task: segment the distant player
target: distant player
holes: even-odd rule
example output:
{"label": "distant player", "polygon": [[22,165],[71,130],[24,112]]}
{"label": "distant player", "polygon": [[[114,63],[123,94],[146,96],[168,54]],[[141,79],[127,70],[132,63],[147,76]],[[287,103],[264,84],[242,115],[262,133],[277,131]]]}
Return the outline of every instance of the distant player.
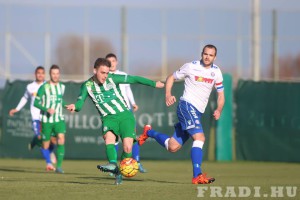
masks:
{"label": "distant player", "polygon": [[[35,97],[39,88],[45,81],[45,71],[44,67],[40,66],[38,66],[35,70],[35,81],[34,81],[26,86],[26,89],[24,94],[17,106],[16,108],[10,110],[9,113],[10,116],[14,116],[14,114],[18,112],[25,106],[29,99],[30,99],[30,109],[32,120],[32,128],[34,132],[34,136],[31,142],[28,146],[29,150],[33,149],[36,145],[40,147],[41,147],[41,138],[40,131],[41,127],[40,122],[39,116],[40,118],[40,110],[33,105],[34,103]],[[52,144],[50,146],[50,155],[51,161],[52,163],[56,163],[56,157],[53,151],[55,147],[55,139]]]}
{"label": "distant player", "polygon": [[[46,159],[47,165],[47,169],[55,171],[58,173],[64,173],[62,167],[62,163],[64,158],[65,150],[65,137],[66,127],[64,119],[64,115],[62,114],[62,110],[65,104],[63,97],[65,89],[65,85],[59,81],[60,75],[60,68],[56,65],[52,65],[50,69],[50,80],[42,85],[39,89],[36,97],[34,102],[34,106],[41,110],[40,121],[41,119],[42,128],[41,132],[42,138],[42,153]],[[57,166],[56,168],[51,164],[50,159],[50,152],[49,150],[51,133],[53,133],[56,138],[57,136]]]}
{"label": "distant player", "polygon": [[117,161],[117,153],[115,148],[115,144],[119,137],[121,138],[123,146],[123,151],[121,159],[132,157],[132,149],[133,143],[136,138],[135,127],[135,119],[133,114],[129,109],[120,90],[119,84],[129,83],[130,84],[136,83],[150,86],[160,88],[164,87],[164,84],[160,82],[156,82],[142,77],[136,76],[111,74],[109,73],[110,69],[110,62],[104,58],[99,58],[95,61],[94,68],[94,75],[82,84],[80,94],[78,97],[76,104],[67,105],[67,109],[71,111],[80,111],[85,101],[88,96],[92,99],[100,115],[102,122],[103,136],[106,146],[106,153],[109,163],[105,165],[98,165],[97,168],[104,172],[114,173],[116,178],[116,184],[122,184],[122,176],[118,168]]}
{"label": "distant player", "polygon": [[210,94],[214,85],[218,93],[217,104],[217,109],[213,112],[214,119],[219,120],[225,100],[224,95],[224,88],[222,83],[223,79],[220,68],[213,63],[216,58],[217,52],[217,48],[212,45],[207,45],[203,48],[202,55],[202,59],[199,61],[195,61],[185,64],[179,69],[172,74],[168,76],[166,83],[166,105],[169,106],[173,105],[176,101],[176,97],[171,95],[171,90],[175,80],[185,79],[185,86],[183,96],[181,96],[177,109],[177,114],[179,122],[175,125],[175,131],[171,139],[168,135],[152,130],[151,125],[145,125],[143,133],[139,138],[139,144],[142,145],[148,137],[154,138],[159,144],[171,152],[175,152],[179,150],[190,137],[193,139],[193,144],[191,150],[191,158],[193,166],[193,173],[192,184],[208,184],[214,182],[215,178],[210,178],[203,174],[201,169],[202,157],[202,150],[205,140],[203,129],[201,123],[201,117],[204,112],[208,102]]}
{"label": "distant player", "polygon": [[[121,84],[119,85],[122,95],[124,98],[129,109],[135,112],[138,110],[138,106],[135,102],[135,100],[131,89],[130,84]],[[111,53],[106,55],[106,59],[110,61],[111,65],[110,69],[110,73],[115,74],[123,75],[127,75],[128,74],[117,69],[118,62],[117,58],[115,54],[113,54]],[[142,167],[144,166],[140,163],[140,159],[139,152],[140,152],[139,148],[139,144],[136,142],[135,142],[132,149],[132,158],[134,158],[138,163],[139,167],[139,171],[142,173],[146,173],[148,171]],[[118,147],[118,143],[116,143],[116,147]]]}

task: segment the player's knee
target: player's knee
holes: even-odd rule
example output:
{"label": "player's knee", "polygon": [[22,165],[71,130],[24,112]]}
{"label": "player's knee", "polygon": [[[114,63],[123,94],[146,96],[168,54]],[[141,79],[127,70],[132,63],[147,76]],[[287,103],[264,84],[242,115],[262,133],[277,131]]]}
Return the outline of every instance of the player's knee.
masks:
{"label": "player's knee", "polygon": [[60,145],[63,145],[65,142],[65,138],[63,134],[59,134],[58,137],[57,143]]}
{"label": "player's knee", "polygon": [[125,145],[124,143],[123,148],[124,152],[129,153],[132,151],[132,145],[127,145],[129,144]]}
{"label": "player's knee", "polygon": [[172,153],[174,153],[178,151],[181,147],[180,145],[171,145],[168,147],[168,151]]}

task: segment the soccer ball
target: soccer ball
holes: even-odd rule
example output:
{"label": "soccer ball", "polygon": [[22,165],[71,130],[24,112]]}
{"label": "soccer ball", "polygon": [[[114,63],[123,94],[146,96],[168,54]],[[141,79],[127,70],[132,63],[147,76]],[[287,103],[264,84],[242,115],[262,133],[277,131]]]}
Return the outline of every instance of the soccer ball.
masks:
{"label": "soccer ball", "polygon": [[136,175],[138,171],[139,168],[138,163],[135,159],[131,158],[127,158],[123,159],[120,163],[120,170],[121,174],[125,177],[132,177]]}

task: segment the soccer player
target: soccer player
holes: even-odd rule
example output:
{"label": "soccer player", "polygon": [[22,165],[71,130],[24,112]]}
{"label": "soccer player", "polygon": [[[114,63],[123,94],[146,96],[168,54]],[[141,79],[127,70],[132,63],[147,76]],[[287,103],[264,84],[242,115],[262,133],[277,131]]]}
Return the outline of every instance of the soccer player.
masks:
{"label": "soccer player", "polygon": [[[34,136],[31,142],[28,146],[30,150],[34,148],[36,145],[40,147],[41,147],[41,138],[40,131],[41,127],[40,122],[39,116],[40,118],[40,110],[33,105],[34,103],[35,97],[39,88],[45,81],[45,71],[44,67],[40,66],[38,66],[35,70],[35,81],[34,81],[26,86],[26,88],[25,92],[23,96],[19,102],[16,108],[10,110],[9,113],[10,116],[14,116],[14,114],[18,112],[25,106],[29,99],[30,97],[30,109],[32,120],[32,128],[34,132]],[[52,163],[56,163],[56,157],[53,151],[55,147],[55,140],[52,140],[50,147],[50,155],[51,161]]]}
{"label": "soccer player", "polygon": [[[130,84],[120,84],[120,86],[119,86],[123,97],[129,109],[135,112],[138,110],[138,106],[135,102],[135,100],[131,89]],[[106,55],[106,59],[110,61],[111,65],[110,69],[110,73],[115,74],[126,75],[128,74],[117,69],[118,62],[117,58],[115,54],[114,54],[111,53]],[[139,171],[142,173],[146,173],[148,171],[142,167],[144,166],[140,163],[140,159],[139,152],[140,152],[139,145],[136,141],[133,145],[132,152],[132,156],[138,163],[139,167]],[[118,143],[116,143],[115,146],[118,151]]]}
{"label": "soccer player", "polygon": [[204,112],[208,102],[210,94],[214,85],[218,93],[217,103],[217,107],[213,114],[215,120],[219,120],[225,100],[224,95],[224,88],[222,83],[223,79],[220,68],[213,63],[216,58],[217,52],[217,48],[213,45],[208,45],[204,46],[202,53],[202,59],[199,61],[195,61],[185,64],[179,69],[167,77],[166,84],[166,105],[169,106],[173,105],[176,101],[175,96],[172,96],[171,90],[175,80],[184,79],[185,81],[185,86],[183,94],[180,99],[177,109],[177,114],[179,122],[175,125],[175,131],[172,137],[162,133],[160,133],[152,129],[151,125],[145,125],[143,133],[139,138],[138,142],[141,146],[145,142],[148,137],[154,138],[159,144],[171,152],[175,152],[179,150],[190,137],[193,139],[193,144],[191,150],[191,157],[193,168],[193,173],[192,184],[208,184],[214,182],[215,178],[210,178],[203,174],[201,169],[202,157],[202,150],[205,140],[203,129],[201,123],[201,117]]}
{"label": "soccer player", "polygon": [[[50,80],[42,85],[39,89],[36,97],[34,102],[34,106],[41,110],[40,118],[42,126],[41,134],[42,136],[42,153],[46,159],[47,165],[47,170],[52,170],[58,173],[64,173],[62,166],[63,158],[64,160],[65,148],[64,144],[65,142],[65,137],[66,127],[64,119],[64,115],[62,114],[62,110],[65,105],[63,98],[64,93],[65,89],[65,85],[59,81],[60,75],[60,68],[56,65],[52,65],[50,69]],[[56,168],[51,164],[50,159],[50,154],[49,149],[51,133],[57,138],[57,164]]]}
{"label": "soccer player", "polygon": [[117,153],[114,145],[120,136],[123,144],[123,151],[121,159],[132,157],[132,147],[133,143],[136,138],[135,127],[135,119],[133,113],[129,110],[120,90],[120,84],[125,83],[137,83],[163,89],[164,84],[159,81],[157,82],[138,76],[122,75],[113,74],[109,73],[111,64],[106,58],[99,58],[95,61],[94,68],[94,75],[82,84],[80,94],[75,104],[71,104],[66,106],[71,112],[76,111],[80,111],[88,95],[91,98],[100,114],[102,122],[103,136],[106,146],[106,153],[109,163],[105,165],[98,165],[97,168],[101,171],[115,174],[116,180],[115,184],[119,184],[122,183],[122,176],[119,171],[117,164]]}

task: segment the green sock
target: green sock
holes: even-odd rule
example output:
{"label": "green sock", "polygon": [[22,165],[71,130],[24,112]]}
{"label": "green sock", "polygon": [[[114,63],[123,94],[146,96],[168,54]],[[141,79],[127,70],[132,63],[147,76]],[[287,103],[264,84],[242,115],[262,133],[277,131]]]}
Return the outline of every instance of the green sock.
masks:
{"label": "green sock", "polygon": [[61,168],[63,159],[64,159],[65,151],[65,146],[63,145],[58,144],[57,147],[57,167]]}
{"label": "green sock", "polygon": [[106,145],[106,152],[107,158],[110,163],[117,163],[117,150],[116,152],[115,145],[113,144],[110,144]]}
{"label": "green sock", "polygon": [[127,153],[123,151],[121,158],[121,160],[122,160],[126,158],[131,158],[132,157],[132,153],[133,152]]}

